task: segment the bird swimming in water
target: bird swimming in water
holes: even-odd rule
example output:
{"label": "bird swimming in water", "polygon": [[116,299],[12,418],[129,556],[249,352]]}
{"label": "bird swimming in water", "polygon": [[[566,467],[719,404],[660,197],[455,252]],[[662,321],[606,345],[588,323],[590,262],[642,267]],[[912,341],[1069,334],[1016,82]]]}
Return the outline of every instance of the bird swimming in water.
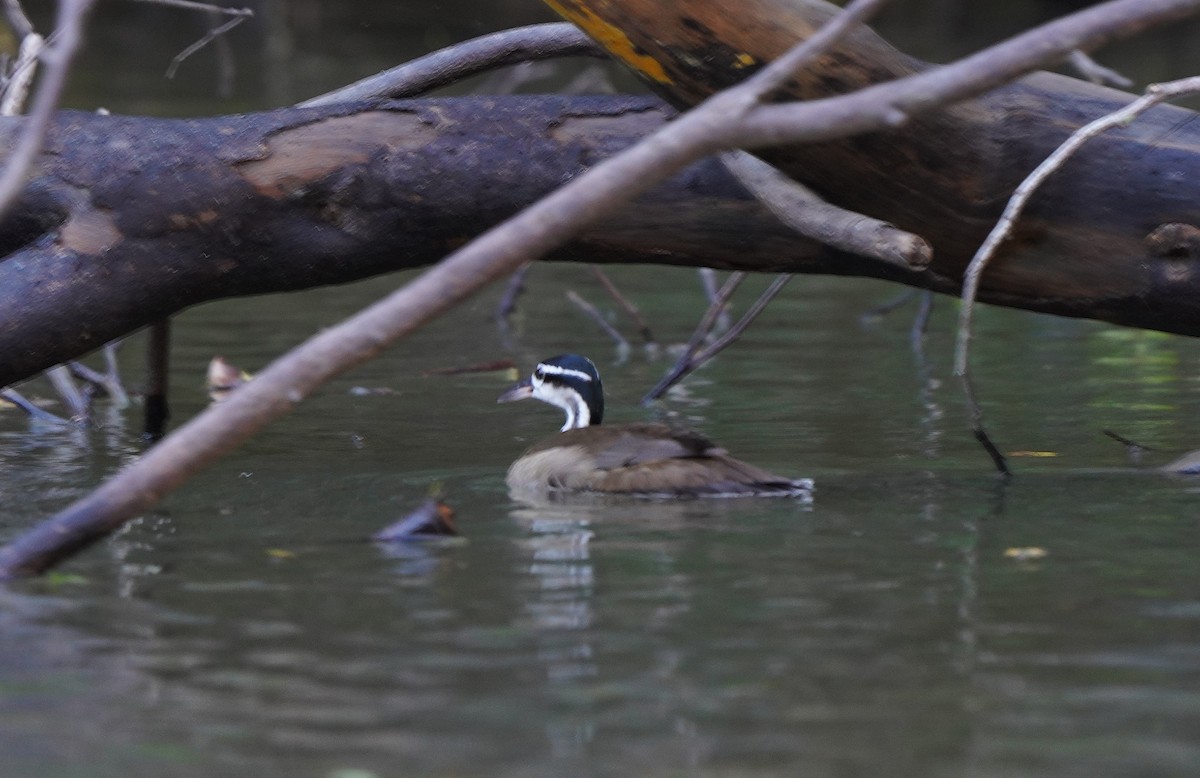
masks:
{"label": "bird swimming in water", "polygon": [[780,477],[734,458],[701,434],[679,431],[660,423],[636,423],[602,426],[604,410],[603,386],[595,365],[585,357],[569,353],[540,361],[531,376],[499,396],[498,403],[534,398],[563,409],[567,417],[560,433],[530,447],[509,469],[506,480],[510,490],[517,493],[588,492],[660,497],[788,496],[811,500],[812,480]]}

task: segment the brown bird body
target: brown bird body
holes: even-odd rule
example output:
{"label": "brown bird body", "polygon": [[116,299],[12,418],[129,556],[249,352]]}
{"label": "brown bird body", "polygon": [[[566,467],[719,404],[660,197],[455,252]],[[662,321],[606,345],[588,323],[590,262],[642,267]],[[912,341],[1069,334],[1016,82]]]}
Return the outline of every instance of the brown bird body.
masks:
{"label": "brown bird body", "polygon": [[509,469],[506,480],[510,488],[516,491],[542,491],[597,492],[649,496],[728,496],[761,495],[795,496],[809,491],[812,485],[778,476],[729,456],[724,450],[699,434],[676,432],[664,424],[637,423],[621,425],[589,427],[564,431],[529,448]]}
{"label": "brown bird body", "polygon": [[506,481],[513,494],[536,495],[555,493],[598,493],[654,497],[688,497],[781,496],[811,498],[812,480],[784,478],[734,458],[704,436],[652,422],[602,426],[603,398],[598,374],[588,359],[566,354],[540,363],[532,378],[507,391],[499,400],[503,402],[534,397],[565,409],[568,421],[561,432],[530,447],[508,470]]}

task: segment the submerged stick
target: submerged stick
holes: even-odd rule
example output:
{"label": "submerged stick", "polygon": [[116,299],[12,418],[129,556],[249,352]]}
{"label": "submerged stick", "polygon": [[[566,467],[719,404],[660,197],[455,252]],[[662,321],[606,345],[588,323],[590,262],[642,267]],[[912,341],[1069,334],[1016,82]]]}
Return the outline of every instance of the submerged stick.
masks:
{"label": "submerged stick", "polygon": [[969,374],[960,375],[961,383],[971,422],[971,430],[975,438],[982,446],[991,459],[997,471],[1006,479],[1012,476],[1007,460],[992,440],[983,423],[983,413],[975,393],[972,380]]}
{"label": "submerged stick", "polygon": [[635,304],[622,294],[605,272],[593,264],[590,268],[593,274],[600,282],[609,294],[635,323],[643,340],[644,346],[653,347],[656,342],[648,324],[642,315],[640,310]]}
{"label": "submerged stick", "polygon": [[146,348],[147,360],[146,386],[144,391],[143,412],[144,419],[143,434],[147,439],[158,440],[164,435],[170,416],[168,391],[169,381],[170,332],[171,322],[169,318],[165,318],[150,326]]}
{"label": "submerged stick", "polygon": [[596,307],[572,290],[567,290],[566,297],[578,308],[593,321],[612,339],[619,350],[627,353],[631,347],[628,341],[610,322],[608,322]]}
{"label": "submerged stick", "polygon": [[[710,330],[715,317],[714,310],[724,307],[729,295],[742,278],[732,285],[728,282],[697,328],[691,340],[673,367],[642,399],[642,403],[646,404],[660,398],[671,387],[704,364],[737,339],[791,279],[791,274],[779,274],[740,319],[709,345],[701,349],[701,345]],[[734,280],[731,274],[730,282]]]}
{"label": "submerged stick", "polygon": [[11,388],[0,390],[0,398],[21,409],[34,419],[59,425],[66,425],[70,423],[67,419],[46,411],[27,399],[17,391]]}

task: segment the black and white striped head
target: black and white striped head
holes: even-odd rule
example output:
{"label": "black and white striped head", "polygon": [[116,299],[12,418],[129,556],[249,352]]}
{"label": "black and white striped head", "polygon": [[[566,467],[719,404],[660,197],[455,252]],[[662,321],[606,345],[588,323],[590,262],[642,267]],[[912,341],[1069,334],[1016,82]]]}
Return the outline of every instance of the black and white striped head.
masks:
{"label": "black and white striped head", "polygon": [[573,354],[565,354],[546,359],[539,363],[531,376],[500,396],[497,402],[507,402],[533,397],[560,408],[567,414],[562,431],[600,424],[603,418],[604,404],[602,381],[594,364],[585,357]]}

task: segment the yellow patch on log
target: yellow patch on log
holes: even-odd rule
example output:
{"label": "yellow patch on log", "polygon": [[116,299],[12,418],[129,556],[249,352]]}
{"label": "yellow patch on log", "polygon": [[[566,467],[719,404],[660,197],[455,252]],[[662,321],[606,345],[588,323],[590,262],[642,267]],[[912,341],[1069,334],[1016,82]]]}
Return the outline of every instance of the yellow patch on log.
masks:
{"label": "yellow patch on log", "polygon": [[304,188],[325,176],[348,165],[361,164],[379,151],[412,150],[423,148],[437,138],[438,130],[414,114],[394,111],[371,111],[347,116],[329,118],[278,132],[267,140],[268,152],[263,158],[239,163],[239,172],[263,195],[278,198]]}
{"label": "yellow patch on log", "polygon": [[639,52],[627,35],[619,28],[602,19],[592,11],[575,3],[564,3],[557,0],[543,0],[546,4],[562,16],[578,26],[607,50],[643,75],[663,84],[673,83],[671,79],[658,61],[643,53]]}

